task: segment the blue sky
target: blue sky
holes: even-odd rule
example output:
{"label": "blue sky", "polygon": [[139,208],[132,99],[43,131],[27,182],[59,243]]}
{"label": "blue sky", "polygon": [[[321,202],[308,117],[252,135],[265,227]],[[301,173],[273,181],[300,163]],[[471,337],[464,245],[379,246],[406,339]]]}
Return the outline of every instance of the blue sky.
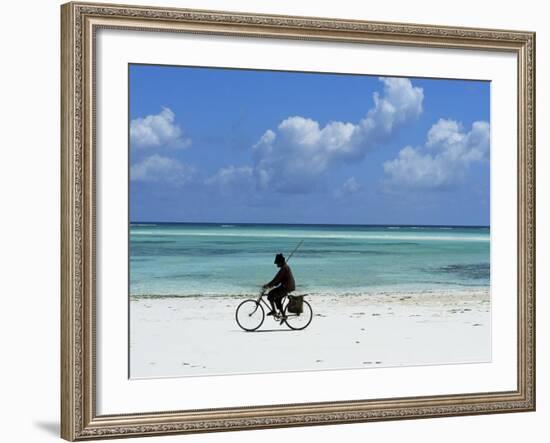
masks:
{"label": "blue sky", "polygon": [[489,181],[490,83],[479,81],[384,77],[373,76],[137,65],[130,65],[130,221],[165,221],[198,222],[489,225]]}

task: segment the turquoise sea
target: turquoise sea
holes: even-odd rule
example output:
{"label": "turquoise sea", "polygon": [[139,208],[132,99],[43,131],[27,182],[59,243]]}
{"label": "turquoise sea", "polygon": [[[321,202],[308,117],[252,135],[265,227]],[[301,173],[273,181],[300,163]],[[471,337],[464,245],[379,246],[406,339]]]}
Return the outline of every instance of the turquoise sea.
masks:
{"label": "turquoise sea", "polygon": [[294,225],[236,224],[135,223],[130,224],[130,295],[138,296],[240,295],[257,293],[261,285],[271,279],[277,270],[273,262],[275,254],[281,252],[287,256],[301,240],[305,241],[289,262],[297,282],[297,293],[322,294],[339,294],[373,292],[433,291],[488,287],[490,279],[490,232],[488,227],[422,226]]}

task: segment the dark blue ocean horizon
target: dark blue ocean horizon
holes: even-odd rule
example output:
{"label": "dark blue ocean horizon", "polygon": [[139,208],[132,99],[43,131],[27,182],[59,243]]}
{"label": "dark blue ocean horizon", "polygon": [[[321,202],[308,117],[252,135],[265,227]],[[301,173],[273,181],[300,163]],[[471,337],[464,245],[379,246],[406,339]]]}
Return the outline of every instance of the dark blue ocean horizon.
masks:
{"label": "dark blue ocean horizon", "polygon": [[329,223],[277,223],[255,222],[210,222],[156,221],[146,220],[148,221],[130,221],[130,225],[150,224],[153,225],[192,225],[221,226],[225,225],[246,226],[280,226],[299,227],[303,226],[320,227],[362,227],[373,228],[396,227],[410,228],[414,227],[433,228],[468,228],[479,229],[484,228],[489,229],[490,225],[448,225],[428,224],[424,225],[414,224],[360,224],[356,223],[348,224],[337,223],[333,224]]}

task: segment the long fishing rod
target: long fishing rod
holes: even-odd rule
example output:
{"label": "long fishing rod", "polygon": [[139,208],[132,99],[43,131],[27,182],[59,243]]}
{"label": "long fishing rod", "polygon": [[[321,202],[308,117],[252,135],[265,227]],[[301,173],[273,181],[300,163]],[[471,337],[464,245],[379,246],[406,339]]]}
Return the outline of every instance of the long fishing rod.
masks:
{"label": "long fishing rod", "polygon": [[295,248],[292,252],[288,257],[286,260],[286,263],[288,263],[290,259],[299,248],[302,244],[304,241],[304,239],[302,239]]}

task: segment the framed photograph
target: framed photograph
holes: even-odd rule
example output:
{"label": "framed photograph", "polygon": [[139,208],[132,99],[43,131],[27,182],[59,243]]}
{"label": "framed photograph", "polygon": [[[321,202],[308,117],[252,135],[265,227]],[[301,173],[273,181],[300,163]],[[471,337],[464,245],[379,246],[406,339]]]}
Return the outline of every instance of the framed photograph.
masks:
{"label": "framed photograph", "polygon": [[533,32],[406,24],[73,2],[61,6],[62,30],[62,305],[62,437],[68,440],[188,433],[526,411],[535,410],[535,36]]}

